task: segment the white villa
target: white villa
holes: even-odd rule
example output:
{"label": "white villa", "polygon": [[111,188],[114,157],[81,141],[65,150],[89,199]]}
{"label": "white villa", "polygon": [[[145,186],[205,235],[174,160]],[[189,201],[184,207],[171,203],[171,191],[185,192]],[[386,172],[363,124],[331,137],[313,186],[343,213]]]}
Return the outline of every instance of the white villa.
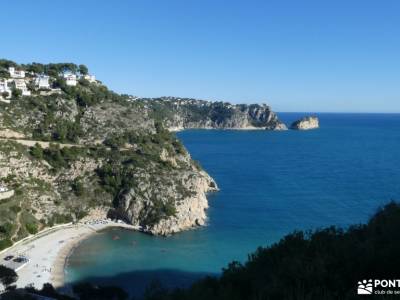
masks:
{"label": "white villa", "polygon": [[96,81],[95,75],[91,75],[87,74],[88,75],[84,75],[83,78],[87,80],[91,83],[97,82]]}
{"label": "white villa", "polygon": [[50,89],[49,79],[50,77],[46,75],[40,75],[36,77],[35,82],[35,86],[39,89],[43,88],[44,89]]}
{"label": "white villa", "polygon": [[69,86],[76,86],[77,84],[77,76],[74,74],[69,73],[65,73],[63,76],[66,81],[66,84]]}
{"label": "white villa", "polygon": [[24,79],[15,79],[14,81],[16,89],[21,90],[23,96],[30,96],[31,94],[32,93],[28,90]]}
{"label": "white villa", "polygon": [[9,67],[9,72],[11,77],[14,78],[25,78],[25,71],[20,70],[18,71],[17,69],[16,71],[14,67]]}
{"label": "white villa", "polygon": [[[31,96],[31,83],[35,87],[37,92],[41,95],[50,95],[56,93],[62,93],[62,89],[54,89],[51,87],[52,77],[48,75],[44,74],[39,74],[32,72],[26,72],[22,70],[18,70],[14,67],[9,67],[8,70],[11,78],[0,78],[0,97],[1,101],[9,103],[8,99],[12,98],[12,92],[14,84],[16,89],[21,91],[23,96]],[[59,73],[59,76],[62,76],[65,80],[67,86],[76,86],[79,79],[83,78],[91,83],[96,83],[97,81],[95,75],[87,74],[85,75],[73,73],[69,71]],[[36,91],[33,95],[36,96]],[[29,84],[29,90],[27,85],[27,84]],[[6,92],[9,95],[5,95]]]}
{"label": "white villa", "polygon": [[7,92],[8,93],[8,97],[10,97],[12,93],[11,89],[8,86],[8,81],[4,79],[0,81],[0,98],[4,92]]}

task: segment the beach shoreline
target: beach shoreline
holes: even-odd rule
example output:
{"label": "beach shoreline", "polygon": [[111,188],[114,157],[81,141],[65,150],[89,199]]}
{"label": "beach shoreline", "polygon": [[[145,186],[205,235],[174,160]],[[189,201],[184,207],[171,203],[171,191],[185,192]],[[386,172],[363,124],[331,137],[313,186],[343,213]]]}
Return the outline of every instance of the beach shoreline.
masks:
{"label": "beach shoreline", "polygon": [[108,219],[90,219],[86,221],[73,224],[69,224],[61,225],[51,228],[25,239],[21,242],[15,244],[0,254],[0,264],[8,265],[4,258],[11,255],[14,257],[23,256],[29,259],[28,263],[23,267],[17,271],[18,277],[16,284],[17,288],[23,288],[27,286],[32,286],[40,290],[45,283],[50,283],[56,288],[64,287],[65,279],[65,268],[68,258],[75,248],[85,239],[105,229],[117,227],[138,231],[140,228],[128,224],[112,221]]}
{"label": "beach shoreline", "polygon": [[53,264],[53,273],[50,282],[54,288],[59,288],[64,287],[65,281],[65,266],[66,268],[68,258],[76,247],[78,247],[81,242],[97,232],[84,232],[74,240],[67,243],[65,245],[58,253]]}
{"label": "beach shoreline", "polygon": [[[86,232],[82,232],[79,236],[67,243],[66,243],[64,247],[60,249],[56,258],[53,264],[54,268],[53,273],[51,280],[52,285],[56,288],[65,287],[65,269],[67,265],[68,259],[73,252],[82,242],[90,237],[95,234],[97,234],[106,229],[111,228],[123,228],[129,230],[139,231],[139,228],[128,224],[122,223],[118,223],[107,220],[108,224],[101,224],[104,225],[96,229],[92,229]],[[105,219],[100,221],[106,221]]]}

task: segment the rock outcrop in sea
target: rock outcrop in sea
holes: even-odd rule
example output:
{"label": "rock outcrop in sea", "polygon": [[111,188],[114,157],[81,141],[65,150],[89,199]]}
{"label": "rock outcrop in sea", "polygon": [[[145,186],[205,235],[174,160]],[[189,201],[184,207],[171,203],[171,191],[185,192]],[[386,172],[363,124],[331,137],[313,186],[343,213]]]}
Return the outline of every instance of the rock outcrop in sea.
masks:
{"label": "rock outcrop in sea", "polygon": [[319,120],[317,117],[313,116],[308,116],[296,121],[291,124],[290,129],[297,130],[306,130],[315,129],[319,128]]}

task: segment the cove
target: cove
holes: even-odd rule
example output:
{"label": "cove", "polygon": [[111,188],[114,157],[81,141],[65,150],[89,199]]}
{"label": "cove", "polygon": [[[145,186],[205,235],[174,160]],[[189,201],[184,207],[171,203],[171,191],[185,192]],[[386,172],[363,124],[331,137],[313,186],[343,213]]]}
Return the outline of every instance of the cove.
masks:
{"label": "cove", "polygon": [[[217,182],[221,190],[209,195],[208,226],[174,235],[167,238],[151,236],[119,229],[109,229],[84,241],[77,247],[68,260],[66,270],[66,281],[70,283],[82,280],[121,286],[136,295],[142,294],[144,287],[155,280],[167,287],[184,286],[206,275],[216,275],[232,260],[244,261],[258,246],[268,246],[294,230],[308,230],[333,225],[346,227],[351,224],[366,222],[379,206],[391,200],[400,198],[400,114],[318,114],[322,128],[311,131],[291,131],[279,132],[261,131],[187,130],[177,134],[192,155]],[[281,113],[279,117],[287,124],[305,114]]]}

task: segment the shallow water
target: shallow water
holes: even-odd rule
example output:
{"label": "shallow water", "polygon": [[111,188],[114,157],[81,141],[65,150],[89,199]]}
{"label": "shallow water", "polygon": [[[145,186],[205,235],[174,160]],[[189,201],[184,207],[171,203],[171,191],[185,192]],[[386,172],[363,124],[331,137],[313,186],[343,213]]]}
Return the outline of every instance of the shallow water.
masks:
{"label": "shallow water", "polygon": [[[221,191],[209,195],[208,226],[166,238],[155,237],[119,229],[110,229],[83,242],[69,259],[66,280],[70,282],[84,279],[121,285],[135,294],[142,293],[144,285],[156,278],[168,287],[185,285],[206,274],[216,274],[232,260],[242,261],[259,246],[269,245],[295,229],[311,229],[331,225],[345,226],[356,223],[366,222],[379,206],[391,200],[400,198],[400,115],[392,114],[318,114],[321,125],[319,130],[298,132],[190,130],[177,133],[195,160],[199,160],[202,165],[217,182]],[[303,115],[293,114],[279,114],[282,119],[288,123]]]}

